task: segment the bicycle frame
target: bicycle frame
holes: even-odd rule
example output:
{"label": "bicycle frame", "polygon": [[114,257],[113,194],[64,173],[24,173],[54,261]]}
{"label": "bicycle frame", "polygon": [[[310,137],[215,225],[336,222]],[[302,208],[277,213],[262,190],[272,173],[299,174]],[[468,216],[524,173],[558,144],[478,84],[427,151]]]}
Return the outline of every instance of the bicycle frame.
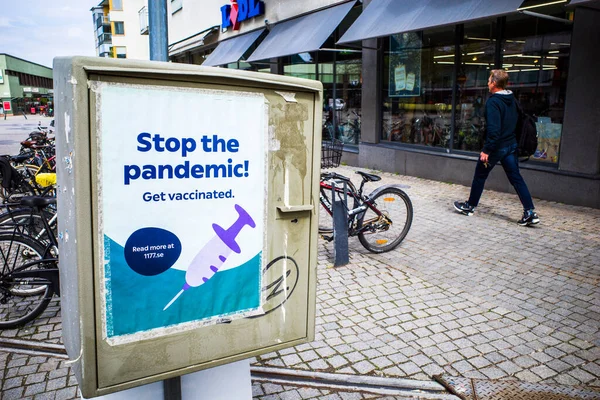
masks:
{"label": "bicycle frame", "polygon": [[[7,211],[10,212],[17,212],[20,210],[26,210],[31,216],[36,215],[40,217],[43,225],[43,229],[35,235],[30,235],[25,233],[19,229],[23,224],[20,224],[13,219],[14,235],[19,234],[28,236],[37,241],[43,243],[44,238],[48,238],[48,243],[45,247],[43,256],[45,260],[47,256],[54,257],[58,256],[58,242],[51,225],[56,221],[57,217],[56,212],[49,219],[43,210],[48,206],[25,206],[20,204],[16,204],[22,208],[18,208]],[[12,205],[6,207],[12,207]]]}
{"label": "bicycle frame", "polygon": [[[34,285],[37,284],[41,285],[50,282],[54,291],[54,293],[60,296],[60,291],[59,274],[57,266],[58,262],[58,258],[46,258],[48,259],[43,259],[24,264],[20,266],[18,271],[13,271],[4,275],[4,279],[19,278],[23,278],[27,279],[28,284]],[[50,264],[55,266],[53,267],[46,268],[41,267],[31,270],[28,268],[39,264]]]}
{"label": "bicycle frame", "polygon": [[[362,195],[363,187],[366,182],[364,179],[357,191],[355,186],[348,180],[344,180],[346,183],[348,188],[344,193],[344,189],[341,187],[331,185],[322,180],[320,183],[321,190],[335,191],[336,195],[342,194],[353,199],[353,208],[349,209],[347,204],[345,204],[347,210],[348,220],[349,235],[354,236],[370,228],[368,224],[364,224],[357,229],[356,227],[358,217],[368,209],[371,209],[377,216],[377,218],[386,218],[369,199],[368,197],[363,197]],[[321,193],[320,196],[320,201],[323,206],[330,216],[333,216],[333,211],[332,204],[329,203],[329,199]]]}

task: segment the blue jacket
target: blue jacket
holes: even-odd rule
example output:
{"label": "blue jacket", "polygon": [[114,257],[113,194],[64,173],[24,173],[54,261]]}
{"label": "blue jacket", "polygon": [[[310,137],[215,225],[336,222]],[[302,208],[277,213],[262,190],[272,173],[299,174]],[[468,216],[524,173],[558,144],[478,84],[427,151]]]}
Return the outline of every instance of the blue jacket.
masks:
{"label": "blue jacket", "polygon": [[484,153],[489,154],[499,149],[516,143],[515,129],[518,121],[518,113],[516,105],[516,101],[512,92],[507,90],[494,93],[487,101],[485,106],[486,128],[486,135],[483,150]]}

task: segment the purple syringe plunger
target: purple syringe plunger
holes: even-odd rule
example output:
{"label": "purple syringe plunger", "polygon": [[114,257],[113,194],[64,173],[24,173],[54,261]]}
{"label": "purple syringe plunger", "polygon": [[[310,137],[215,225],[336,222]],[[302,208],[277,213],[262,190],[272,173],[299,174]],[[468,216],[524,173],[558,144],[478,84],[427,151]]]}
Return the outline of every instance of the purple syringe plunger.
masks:
{"label": "purple syringe plunger", "polygon": [[224,243],[234,252],[239,254],[241,250],[236,240],[237,235],[239,234],[242,228],[246,225],[250,226],[253,229],[256,225],[250,215],[240,206],[236,204],[235,208],[239,215],[239,217],[236,221],[231,227],[226,230],[217,224],[213,224],[212,226],[215,232]]}

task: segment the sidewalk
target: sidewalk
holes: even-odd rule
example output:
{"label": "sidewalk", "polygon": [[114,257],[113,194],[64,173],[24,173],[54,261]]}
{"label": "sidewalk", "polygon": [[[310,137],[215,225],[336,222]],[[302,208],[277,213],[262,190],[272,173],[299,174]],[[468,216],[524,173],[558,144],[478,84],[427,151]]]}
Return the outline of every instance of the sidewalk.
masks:
{"label": "sidewalk", "polygon": [[[430,381],[434,373],[466,378],[511,380],[567,385],[600,386],[600,210],[536,200],[536,207],[542,223],[526,229],[515,224],[522,214],[517,195],[486,191],[475,214],[469,218],[453,211],[452,201],[467,199],[469,187],[383,173],[383,181],[367,184],[367,192],[381,184],[399,183],[411,186],[406,191],[413,201],[414,217],[412,228],[404,242],[394,252],[378,255],[368,253],[354,237],[350,239],[350,265],[332,268],[333,244],[319,241],[316,341],[258,357],[252,362],[255,367],[274,367],[292,370]],[[64,360],[16,353],[0,348],[0,373],[2,398],[76,398],[76,385]],[[339,392],[254,381],[254,394],[256,399],[361,398],[386,398],[357,392]],[[25,328],[13,331],[0,331],[0,338],[17,338],[55,343],[59,341],[60,329],[55,309]],[[354,177],[355,168],[339,167],[337,172]]]}

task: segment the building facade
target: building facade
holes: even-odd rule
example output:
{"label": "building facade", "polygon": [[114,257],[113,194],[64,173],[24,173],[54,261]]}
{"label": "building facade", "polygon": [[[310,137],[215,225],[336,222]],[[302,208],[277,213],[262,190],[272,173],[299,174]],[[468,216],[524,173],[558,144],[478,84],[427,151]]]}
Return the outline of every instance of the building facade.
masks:
{"label": "building facade", "polygon": [[26,114],[39,113],[48,113],[53,107],[53,80],[52,69],[44,66],[9,55],[0,53],[0,104],[4,113],[8,115],[26,113]]}
{"label": "building facade", "polygon": [[[195,2],[179,0],[177,14],[171,15],[170,25],[178,20],[201,39],[170,55],[173,61],[275,73],[320,80],[324,86],[323,138],[340,138],[344,143],[344,160],[350,165],[469,185],[485,132],[485,103],[489,95],[486,84],[490,69],[505,68],[510,74],[510,86],[526,112],[537,117],[538,149],[530,160],[521,164],[522,172],[534,197],[566,203],[600,208],[600,86],[595,74],[600,56],[596,50],[600,33],[600,1],[490,0],[432,0],[421,2],[376,0],[352,1],[313,0],[300,2],[241,0],[235,2],[202,2],[206,14],[219,10],[219,28],[212,27],[214,15],[200,26],[188,18],[197,13]],[[492,173],[486,187],[502,191],[513,191],[503,173]],[[172,35],[169,42],[185,39]]]}
{"label": "building facade", "polygon": [[90,10],[92,12],[95,36],[96,52],[98,56],[114,58],[127,58],[145,60],[149,59],[148,19],[147,0],[104,0]]}

